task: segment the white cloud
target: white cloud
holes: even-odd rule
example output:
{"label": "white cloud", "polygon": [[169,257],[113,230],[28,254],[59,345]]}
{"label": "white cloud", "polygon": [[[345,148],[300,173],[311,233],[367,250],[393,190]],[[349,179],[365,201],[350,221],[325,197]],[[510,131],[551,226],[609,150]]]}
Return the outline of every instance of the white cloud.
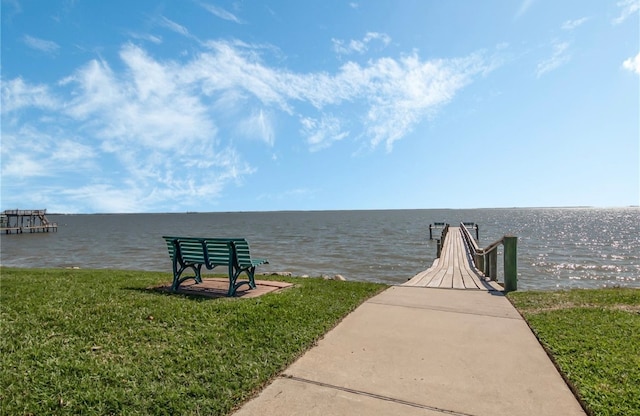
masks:
{"label": "white cloud", "polygon": [[2,168],[2,174],[3,178],[21,179],[32,177],[54,177],[69,173],[89,172],[98,168],[95,163],[96,153],[92,147],[77,139],[66,139],[61,136],[65,133],[57,129],[47,132],[41,124],[28,122],[14,131],[3,129],[1,153],[3,161]]}
{"label": "white cloud", "polygon": [[222,8],[212,5],[201,3],[201,6],[210,13],[219,18],[241,24],[243,21],[236,16],[230,12]]}
{"label": "white cloud", "polygon": [[105,147],[112,151],[129,142],[156,149],[169,150],[179,150],[186,144],[194,145],[216,133],[215,126],[206,114],[206,108],[200,101],[197,96],[189,91],[189,86],[182,84],[179,79],[179,69],[170,63],[163,65],[153,60],[141,49],[132,45],[126,45],[122,50],[120,55],[127,68],[127,73],[119,76],[112,71],[106,63],[94,61],[75,73],[74,80],[79,89],[68,107],[69,115],[81,120],[89,120],[93,127],[99,127],[99,137],[105,139]]}
{"label": "white cloud", "polygon": [[311,151],[317,151],[330,146],[335,142],[343,139],[347,137],[349,133],[342,130],[341,122],[340,119],[330,115],[323,115],[319,120],[307,117],[303,117],[300,121],[302,128],[301,133],[306,139],[308,145]]}
{"label": "white cloud", "polygon": [[537,76],[538,78],[545,74],[558,68],[566,63],[570,60],[570,56],[568,53],[568,49],[570,45],[568,42],[553,42],[553,53],[551,57],[541,62],[537,66]]}
{"label": "white cloud", "polygon": [[[368,109],[359,119],[344,121],[343,125],[350,124],[347,130],[352,131],[355,124],[361,134],[369,138],[371,146],[375,147],[383,141],[390,150],[392,143],[405,135],[426,116],[433,114],[442,105],[450,101],[459,89],[471,82],[473,76],[490,71],[493,66],[480,55],[473,55],[467,58],[449,60],[421,61],[415,54],[398,59],[386,58],[368,62],[365,67],[349,61],[334,75],[323,73],[298,74],[265,66],[254,52],[232,47],[228,42],[209,43],[213,53],[201,55],[197,62],[193,62],[188,72],[190,76],[202,80],[204,93],[213,95],[225,91],[238,91],[233,97],[256,98],[264,106],[277,108],[290,114],[295,114],[297,103],[309,103],[322,113],[338,114],[343,106],[356,104]],[[319,149],[318,142],[328,143],[320,139],[323,135],[313,136],[310,125],[302,125],[307,137],[315,137],[307,143],[315,150]],[[316,122],[315,126],[325,132],[327,123]],[[319,116],[308,118],[320,120]]]}
{"label": "white cloud", "polygon": [[275,134],[272,120],[266,111],[261,109],[257,111],[253,111],[248,117],[238,123],[238,131],[244,136],[253,139],[257,139],[264,142],[270,146],[274,146]]}
{"label": "white cloud", "polygon": [[624,69],[634,72],[639,75],[640,75],[640,53],[639,53],[634,57],[630,58],[624,61],[622,65]]}
{"label": "white cloud", "polygon": [[71,189],[61,190],[61,194],[78,205],[86,207],[93,212],[124,213],[140,212],[140,210],[150,206],[143,201],[146,198],[145,191],[135,186],[129,186],[125,187],[106,184],[92,184]]}
{"label": "white cloud", "polygon": [[575,29],[583,24],[589,20],[589,18],[587,17],[583,17],[578,19],[572,20],[568,20],[563,23],[561,27],[564,30],[570,31]]}
{"label": "white cloud", "polygon": [[25,35],[23,38],[24,43],[29,47],[36,50],[46,53],[51,54],[55,53],[59,50],[60,46],[56,43],[52,41],[42,39],[30,36],[31,35]]}
{"label": "white cloud", "polygon": [[24,152],[16,153],[3,156],[2,172],[2,176],[5,180],[10,177],[15,178],[36,177],[43,177],[51,174],[41,162],[38,156]]}
{"label": "white cloud", "polygon": [[[151,58],[141,48],[126,44],[119,53],[127,71],[115,73],[106,62],[93,60],[63,81],[61,85],[74,89],[65,108],[66,114],[82,123],[83,132],[97,139],[92,148],[81,147],[67,157],[79,158],[97,152],[118,160],[120,174],[104,172],[108,175],[122,176],[136,186],[125,183],[99,188],[100,192],[90,192],[84,197],[85,190],[67,196],[92,207],[91,210],[127,212],[134,210],[152,209],[158,198],[188,198],[200,195],[213,198],[230,182],[237,181],[254,171],[231,149],[221,146],[217,140],[217,129],[210,116],[208,107],[201,102],[199,90],[185,81],[183,67],[172,62],[159,62]],[[128,200],[121,198],[119,189],[127,190],[121,195],[129,195]],[[49,157],[59,159],[64,153],[58,152]],[[98,199],[105,201],[105,206],[97,207]],[[144,195],[145,189],[154,195]],[[263,131],[268,135],[266,122]]]}
{"label": "white cloud", "polygon": [[368,32],[362,40],[351,40],[347,42],[337,39],[332,39],[333,48],[336,53],[340,55],[348,55],[354,53],[362,54],[368,51],[370,43],[374,40],[379,40],[385,47],[390,43],[391,39],[387,34],[375,32]]}
{"label": "white cloud", "polygon": [[617,3],[617,6],[622,9],[619,16],[612,20],[612,23],[615,25],[621,24],[623,22],[629,17],[640,10],[640,0],[622,0]]}
{"label": "white cloud", "polygon": [[20,77],[12,80],[2,80],[1,86],[2,96],[2,114],[30,107],[41,108],[52,108],[57,107],[58,103],[51,93],[48,86],[44,85],[34,85],[26,83]]}
{"label": "white cloud", "polygon": [[95,150],[91,147],[73,140],[64,139],[62,140],[58,140],[53,147],[51,154],[51,159],[60,163],[72,163],[76,165],[79,164],[83,164],[94,159],[96,156]]}

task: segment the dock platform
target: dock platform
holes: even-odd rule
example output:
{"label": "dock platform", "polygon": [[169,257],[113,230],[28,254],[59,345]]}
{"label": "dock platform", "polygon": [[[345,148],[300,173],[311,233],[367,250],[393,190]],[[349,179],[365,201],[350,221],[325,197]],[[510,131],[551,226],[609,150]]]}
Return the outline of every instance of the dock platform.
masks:
{"label": "dock platform", "polygon": [[0,233],[10,234],[14,233],[21,234],[26,232],[31,233],[57,231],[58,224],[54,222],[50,222],[46,217],[46,209],[40,210],[17,210],[4,210],[0,216]]}
{"label": "dock platform", "polygon": [[488,279],[474,266],[471,255],[464,242],[461,227],[450,227],[443,242],[440,258],[436,259],[430,268],[417,274],[402,286],[411,286],[456,289],[495,290],[503,290],[503,288],[494,281]]}

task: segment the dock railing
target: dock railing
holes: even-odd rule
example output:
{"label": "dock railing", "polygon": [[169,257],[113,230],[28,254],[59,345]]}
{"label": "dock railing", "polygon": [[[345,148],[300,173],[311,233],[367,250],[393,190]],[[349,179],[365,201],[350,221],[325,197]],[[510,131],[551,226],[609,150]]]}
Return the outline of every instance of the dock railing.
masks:
{"label": "dock railing", "polygon": [[[442,230],[440,239],[436,239],[437,245],[437,251],[436,258],[440,258],[441,257],[442,247],[444,243],[447,234],[449,230],[449,224],[447,223],[435,223],[438,224],[442,224],[443,229]],[[432,229],[430,224],[430,235]]]}
{"label": "dock railing", "polygon": [[460,226],[464,241],[471,255],[476,268],[492,280],[497,281],[498,247],[502,244],[504,248],[503,258],[504,286],[505,291],[517,291],[517,236],[505,235],[500,239],[484,248],[480,248],[472,236],[465,223],[461,223]]}
{"label": "dock railing", "polygon": [[444,222],[433,222],[435,223],[429,225],[429,239],[432,240],[433,240],[433,230],[442,229],[448,226],[448,224]]}

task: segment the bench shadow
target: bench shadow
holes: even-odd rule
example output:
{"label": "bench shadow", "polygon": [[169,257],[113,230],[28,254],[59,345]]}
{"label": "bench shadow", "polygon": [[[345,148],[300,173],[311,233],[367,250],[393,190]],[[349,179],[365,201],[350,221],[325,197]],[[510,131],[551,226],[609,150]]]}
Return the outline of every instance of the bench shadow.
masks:
{"label": "bench shadow", "polygon": [[123,290],[135,291],[140,293],[151,294],[162,296],[175,296],[192,300],[199,301],[220,299],[222,298],[235,299],[239,297],[227,297],[227,292],[222,290],[217,292],[209,291],[179,290],[174,292],[170,290],[170,287],[158,286],[153,287],[142,288],[138,287],[124,287]]}
{"label": "bench shadow", "polygon": [[255,280],[256,288],[252,289],[246,284],[239,287],[235,292],[235,296],[231,297],[227,297],[229,282],[227,278],[204,278],[202,283],[198,284],[194,282],[184,282],[175,292],[171,290],[171,283],[167,283],[145,288],[134,288],[132,287],[124,289],[138,291],[144,293],[153,293],[168,296],[180,296],[192,299],[202,300],[209,299],[218,299],[222,298],[229,299],[254,298],[268,293],[272,293],[292,287],[293,284],[285,282]]}

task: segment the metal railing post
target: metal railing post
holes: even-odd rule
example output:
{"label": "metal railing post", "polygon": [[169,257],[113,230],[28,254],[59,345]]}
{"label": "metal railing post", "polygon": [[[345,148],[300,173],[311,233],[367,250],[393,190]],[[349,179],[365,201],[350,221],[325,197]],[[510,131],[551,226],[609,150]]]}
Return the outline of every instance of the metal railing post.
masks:
{"label": "metal railing post", "polygon": [[504,236],[503,240],[504,250],[504,290],[508,292],[517,290],[517,236]]}

